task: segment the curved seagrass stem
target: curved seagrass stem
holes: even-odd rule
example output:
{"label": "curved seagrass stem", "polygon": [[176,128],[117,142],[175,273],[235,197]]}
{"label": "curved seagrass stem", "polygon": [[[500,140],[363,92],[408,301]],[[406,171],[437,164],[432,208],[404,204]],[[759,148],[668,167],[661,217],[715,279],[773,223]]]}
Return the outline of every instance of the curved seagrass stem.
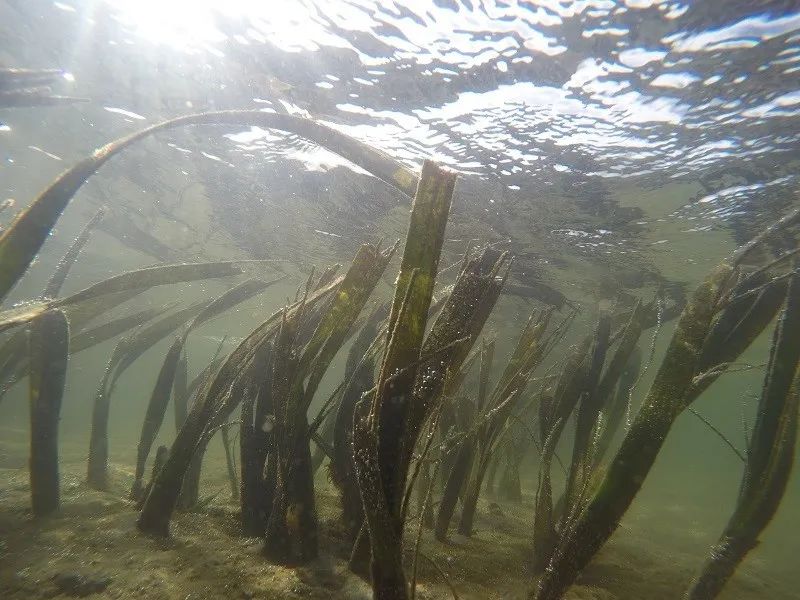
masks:
{"label": "curved seagrass stem", "polygon": [[[436,517],[434,532],[437,539],[442,542],[446,541],[448,529],[454,513],[460,494],[467,484],[475,462],[479,439],[478,432],[483,433],[483,427],[479,427],[475,432],[467,432],[457,449],[446,480]],[[495,341],[488,342],[484,340],[480,352],[480,367],[478,383],[478,393],[474,410],[472,415],[473,421],[477,421],[482,414],[488,395],[489,376],[494,357]]]}
{"label": "curved seagrass stem", "polygon": [[45,287],[42,294],[42,298],[53,298],[57,296],[61,290],[66,278],[86,243],[88,242],[92,232],[105,215],[106,208],[103,205],[86,224],[82,230],[70,246],[65,254],[58,263],[56,268]]}
{"label": "curved seagrass stem", "polygon": [[56,222],[74,195],[87,179],[112,157],[135,142],[160,131],[191,125],[207,124],[239,126],[258,126],[285,131],[299,135],[340,155],[409,196],[413,195],[418,179],[416,175],[391,157],[336,130],[309,119],[290,115],[248,110],[201,113],[183,116],[156,124],[105,145],[62,174],[25,210],[21,212],[0,238],[0,300],[4,299],[25,272],[45,241]]}
{"label": "curved seagrass stem", "polygon": [[542,437],[542,455],[536,492],[533,533],[533,565],[537,572],[545,567],[558,541],[552,494],[551,467],[553,459],[556,458],[556,446],[570,416],[579,400],[587,375],[591,338],[587,337],[579,345],[574,347],[567,356],[552,397],[548,399],[542,398],[539,409],[540,426]]}
{"label": "curved seagrass stem", "polygon": [[607,393],[599,390],[599,381],[609,344],[610,328],[610,315],[601,314],[595,334],[585,379],[582,384],[583,389],[576,410],[575,428],[572,461],[569,470],[563,499],[565,505],[561,516],[566,518],[575,502],[579,491],[590,477],[592,458],[589,451],[592,444],[593,432],[606,402]]}
{"label": "curved seagrass stem", "polygon": [[[96,393],[93,407],[88,466],[88,483],[98,489],[105,489],[107,481],[108,445],[108,426],[111,395],[118,379],[145,351],[190,320],[189,324],[179,338],[179,346],[183,346],[190,331],[195,327],[211,319],[282,279],[282,277],[269,281],[249,280],[231,288],[213,301],[203,301],[169,314],[158,320],[142,327],[119,342],[107,365],[103,379]],[[180,352],[176,347],[170,357],[163,377],[148,405],[147,429],[156,429],[147,433],[143,431],[137,461],[142,463],[138,470],[134,491],[141,488],[144,465],[155,435],[162,422]],[[229,268],[228,263],[192,265],[176,265],[146,269],[152,280],[160,269],[166,269],[174,275],[184,270],[184,277],[189,276],[196,278],[228,272],[218,270],[219,266]],[[86,290],[105,287],[115,289],[114,280],[127,279],[127,273],[91,287]],[[149,442],[143,441],[147,437],[152,437]],[[150,407],[154,403],[159,406]]]}
{"label": "curved seagrass stem", "polygon": [[151,448],[155,440],[164,417],[169,400],[178,363],[183,349],[184,337],[179,335],[175,339],[170,347],[159,371],[147,408],[138,445],[134,479],[130,494],[130,499],[139,502],[143,500],[145,487],[144,480],[145,464]]}
{"label": "curved seagrass stem", "polygon": [[[72,327],[77,328],[103,313],[153,287],[176,283],[239,275],[243,272],[239,265],[264,263],[270,261],[245,261],[219,261],[203,263],[184,263],[152,266],[119,274],[92,285],[64,298],[31,302],[20,308],[14,308],[0,312],[0,331],[28,322],[48,309],[55,308],[63,309],[67,313]],[[0,356],[6,354],[6,344],[0,350]]]}
{"label": "curved seagrass stem", "polygon": [[[610,360],[606,361],[609,342],[609,326],[610,317],[601,315],[593,342],[593,348],[587,358],[587,370],[578,395],[579,399],[576,406],[576,422],[573,446],[573,453],[564,493],[556,506],[556,517],[561,523],[559,528],[562,539],[571,526],[570,520],[579,514],[599,465],[597,460],[601,439],[601,434],[607,423],[606,414],[610,413],[609,402],[633,350],[642,332],[645,313],[641,303],[637,303],[619,337],[619,343]],[[535,558],[539,568],[546,566],[550,556],[537,551]],[[540,549],[548,548],[546,544],[539,544]],[[620,417],[619,406],[614,417]]]}

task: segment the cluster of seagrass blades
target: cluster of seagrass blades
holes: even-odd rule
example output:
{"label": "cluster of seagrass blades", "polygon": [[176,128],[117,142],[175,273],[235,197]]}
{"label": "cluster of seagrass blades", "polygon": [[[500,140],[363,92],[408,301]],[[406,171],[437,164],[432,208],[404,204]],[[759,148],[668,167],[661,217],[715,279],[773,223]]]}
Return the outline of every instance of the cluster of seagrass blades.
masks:
{"label": "cluster of seagrass blades", "polygon": [[[305,323],[313,323],[314,314],[305,314],[354,277],[377,277],[383,272],[360,273],[368,256],[384,267],[393,252],[366,247],[357,255],[350,278],[333,278],[332,271],[302,303],[270,318],[228,357],[214,361],[190,383],[186,381],[185,343],[191,330],[257,294],[281,279],[252,279],[235,286],[214,300],[200,300],[191,306],[151,308],[102,320],[121,306],[153,287],[202,280],[240,276],[244,267],[270,261],[233,261],[159,265],[118,275],[62,298],[61,287],[95,228],[102,223],[106,212],[103,208],[91,218],[62,259],[39,297],[0,312],[0,331],[10,330],[0,349],[0,398],[15,384],[29,377],[32,408],[32,434],[33,444],[32,479],[37,483],[35,497],[50,494],[50,501],[36,500],[37,514],[58,507],[57,432],[65,368],[70,355],[121,336],[105,370],[95,398],[92,417],[88,469],[89,484],[102,490],[108,486],[108,426],[110,402],[118,378],[150,347],[177,331],[160,371],[145,415],[137,454],[136,475],[131,492],[132,498],[144,502],[144,467],[171,398],[175,397],[176,421],[188,437],[205,417],[196,439],[204,439],[203,428],[218,417],[218,407],[233,409],[241,398],[229,390],[232,380],[244,387],[247,377],[262,379],[264,374],[246,368],[283,322],[302,315]],[[66,207],[83,183],[113,156],[140,139],[164,129],[193,124],[262,125],[296,133],[331,148],[406,193],[412,194],[418,180],[412,172],[387,156],[314,121],[286,115],[281,116],[255,111],[231,111],[193,115],[161,123],[106,145],[62,174],[3,229],[0,239],[0,300],[5,300],[16,284],[25,274]],[[7,106],[15,98],[24,98],[26,104],[47,102],[44,86],[60,76],[60,72],[9,70],[0,72],[0,105]],[[313,341],[322,348],[320,358],[302,367],[319,378],[338,347],[332,338],[343,333],[323,331]],[[166,473],[181,456],[177,451],[167,459],[161,454]],[[163,494],[165,485],[158,485],[153,495]],[[344,325],[338,312],[331,317]],[[54,344],[42,346],[49,338]],[[186,491],[191,500],[191,484]]]}
{"label": "cluster of seagrass blades", "polygon": [[[797,325],[799,281],[793,260],[798,251],[794,246],[757,269],[746,266],[753,257],[761,255],[779,239],[796,239],[800,211],[794,211],[757,236],[714,269],[696,290],[679,319],[666,354],[639,411],[604,474],[593,479],[574,471],[576,456],[569,476],[585,480],[564,498],[559,530],[555,535],[552,516],[538,524],[541,507],[537,506],[537,565],[545,570],[529,597],[538,600],[560,599],[579,573],[614,532],[648,474],[676,418],[698,398],[780,314],[775,331],[755,428],[748,443],[744,476],[736,509],[720,541],[685,597],[695,600],[715,598],[775,513],[783,495],[792,464],[797,426],[798,341],[784,333]],[[602,335],[596,336],[595,349]],[[553,402],[558,402],[558,388]]]}
{"label": "cluster of seagrass blades", "polygon": [[[50,514],[59,507],[58,424],[70,356],[116,338],[95,394],[89,436],[87,482],[97,490],[111,490],[109,427],[113,399],[120,376],[159,341],[171,339],[143,415],[129,497],[139,511],[138,530],[166,537],[176,509],[201,507],[200,474],[208,443],[218,431],[223,439],[232,498],[239,503],[242,534],[262,537],[264,558],[280,565],[302,565],[318,556],[320,539],[314,474],[327,457],[330,477],[340,494],[344,535],[351,545],[350,570],[370,580],[376,600],[414,599],[422,527],[430,527],[439,541],[446,544],[456,514],[458,533],[468,537],[476,530],[479,499],[493,484],[500,464],[506,462],[501,484],[510,499],[520,498],[520,465],[530,443],[537,447],[539,468],[532,520],[532,600],[558,600],[615,530],[649,472],[675,420],[775,321],[773,340],[756,422],[743,456],[744,474],[735,512],[685,596],[692,600],[715,598],[778,509],[791,470],[797,432],[800,290],[792,246],[773,259],[763,259],[789,238],[795,246],[800,210],[786,216],[722,263],[699,286],[683,310],[654,381],[635,415],[631,398],[643,370],[639,347],[642,333],[662,322],[661,302],[637,302],[623,313],[600,310],[592,318],[593,331],[572,345],[563,342],[576,321],[576,309],[557,292],[520,327],[508,359],[494,373],[496,341],[483,332],[506,286],[513,258],[491,246],[468,249],[450,286],[443,285],[439,267],[456,179],[455,174],[426,160],[419,175],[382,153],[308,118],[255,111],[226,111],[185,116],[157,124],[106,145],[61,175],[5,228],[0,239],[0,300],[5,300],[26,272],[79,187],[114,155],[152,133],[188,125],[261,126],[293,133],[334,151],[413,199],[405,245],[362,244],[345,270],[337,264],[307,278],[290,302],[266,316],[227,354],[221,350],[191,379],[187,367],[192,332],[286,278],[250,278],[231,284],[217,297],[125,312],[125,303],[156,286],[241,276],[243,270],[269,261],[232,261],[158,265],[114,276],[65,297],[60,289],[95,228],[107,217],[103,208],[93,216],[69,248],[39,297],[0,313],[0,400],[10,387],[28,378],[31,409],[31,499],[34,515]],[[56,76],[48,72],[0,71],[0,107],[18,92],[30,103],[49,101],[38,88]],[[312,419],[308,415],[330,366],[349,343],[343,378]],[[391,302],[370,301],[396,254],[402,254]],[[157,447],[148,480],[147,465],[172,402],[177,432],[171,445]],[[567,481],[563,493],[554,499],[551,470],[558,461]],[[556,452],[570,430],[571,459],[563,465]],[[417,517],[416,543],[408,544],[407,523]],[[238,432],[238,472],[234,441]]]}

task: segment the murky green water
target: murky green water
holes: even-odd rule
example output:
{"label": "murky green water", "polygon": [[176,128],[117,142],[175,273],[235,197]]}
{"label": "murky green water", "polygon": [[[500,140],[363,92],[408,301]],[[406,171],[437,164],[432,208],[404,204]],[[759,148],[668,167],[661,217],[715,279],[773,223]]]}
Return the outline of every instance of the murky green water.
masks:
{"label": "murky green water", "polygon": [[[61,69],[48,89],[31,93],[79,98],[52,106],[5,107],[10,101],[0,85],[0,199],[15,202],[0,217],[5,227],[62,171],[113,139],[169,117],[210,110],[253,109],[311,118],[382,150],[418,173],[424,158],[434,160],[460,173],[441,259],[440,289],[452,282],[467,246],[492,245],[515,256],[508,283],[483,333],[497,340],[497,356],[507,358],[531,309],[545,305],[519,291],[542,284],[567,299],[559,314],[577,309],[574,327],[540,369],[563,363],[568,347],[594,328],[598,309],[621,311],[658,296],[666,313],[682,304],[712,267],[770,223],[798,206],[800,122],[800,14],[795,2],[608,0],[517,2],[455,0],[266,2],[195,0],[8,0],[0,4],[0,68]],[[59,259],[101,205],[108,211],[65,281],[63,297],[118,273],[158,263],[264,259],[270,262],[246,267],[252,276],[287,278],[192,334],[186,349],[190,376],[204,368],[224,337],[223,356],[270,314],[292,301],[312,269],[349,261],[361,243],[405,238],[410,199],[358,167],[297,135],[254,127],[200,126],[159,133],[115,157],[80,189],[4,307],[37,298]],[[599,563],[572,598],[679,598],[722,530],[735,505],[743,464],[718,436],[689,413],[678,418],[647,480]],[[51,575],[42,551],[14,546],[30,522],[25,503],[29,388],[22,380],[9,388],[0,401],[0,540],[0,560],[15,577],[0,580],[0,597],[46,597]],[[721,598],[800,598],[796,556],[800,550],[800,477],[791,476],[780,510]],[[770,346],[771,327],[737,360],[756,367],[724,375],[692,406],[741,450],[752,427]],[[117,338],[71,357],[59,427],[65,478],[81,490],[94,393]],[[118,381],[109,424],[110,460],[126,489],[146,404],[170,340],[153,345]],[[523,505],[498,504],[513,517],[509,544],[490,547],[516,568],[493,597],[524,597],[534,578],[525,565],[539,468],[538,454],[529,439],[521,469]],[[463,597],[489,597],[493,584],[471,589],[471,580],[494,579],[475,559],[488,550],[460,539],[456,552],[425,536],[423,547],[447,564]],[[114,316],[217,296],[233,285],[227,279],[154,288],[115,310]],[[97,558],[83,560],[58,529],[41,534],[60,561],[58,570],[87,565],[114,574],[104,597],[128,597],[137,586]],[[657,371],[675,325],[674,313],[661,326],[645,330],[639,344],[648,367],[631,394],[634,415]],[[164,586],[145,589],[142,597],[225,597],[220,588],[181,583],[160,564],[149,567]],[[226,487],[222,447],[214,441],[203,489],[210,494]],[[274,582],[277,597],[356,597],[350,584],[293,592]],[[312,404],[311,417],[341,381],[345,357],[337,356]],[[393,260],[376,289],[375,298],[390,300],[399,260]],[[335,500],[323,475],[317,477],[326,519],[335,522]],[[347,553],[333,543],[321,550],[343,572]],[[171,445],[175,431],[170,408],[157,443]],[[572,419],[558,451],[567,462],[572,442]],[[517,416],[537,431],[537,412],[532,409]],[[205,575],[217,584],[236,570],[231,569]],[[789,238],[770,249],[775,255],[797,244]],[[429,597],[445,597],[448,588],[432,586]],[[133,533],[133,517],[114,526]],[[559,491],[564,477],[554,468],[554,484]],[[230,513],[237,505],[219,497]]]}

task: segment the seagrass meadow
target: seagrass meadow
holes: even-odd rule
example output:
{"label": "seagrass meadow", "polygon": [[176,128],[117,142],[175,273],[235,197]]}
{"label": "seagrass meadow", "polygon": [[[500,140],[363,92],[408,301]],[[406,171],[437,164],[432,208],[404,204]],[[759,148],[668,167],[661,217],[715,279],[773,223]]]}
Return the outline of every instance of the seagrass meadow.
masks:
{"label": "seagrass meadow", "polygon": [[797,177],[799,16],[791,2],[731,3],[725,11],[703,2],[302,2],[271,11],[254,2],[82,0],[10,2],[0,6],[0,275],[0,598],[291,599],[733,600],[800,599],[800,479],[795,468],[800,406],[800,197]]}

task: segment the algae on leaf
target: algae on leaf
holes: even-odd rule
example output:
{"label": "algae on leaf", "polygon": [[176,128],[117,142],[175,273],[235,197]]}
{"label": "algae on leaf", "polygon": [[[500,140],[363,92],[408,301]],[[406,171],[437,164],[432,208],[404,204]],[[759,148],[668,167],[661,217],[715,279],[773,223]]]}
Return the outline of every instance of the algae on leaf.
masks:
{"label": "algae on leaf", "polygon": [[758,543],[758,538],[776,513],[784,494],[793,463],[798,424],[798,407],[800,387],[800,339],[797,334],[800,329],[800,277],[795,272],[790,279],[783,311],[774,332],[769,364],[758,408],[757,419],[749,445],[744,474],[736,507],[722,535],[685,597],[689,600],[711,600],[717,597],[740,563]]}
{"label": "algae on leaf", "polygon": [[168,535],[169,523],[178,501],[183,481],[193,459],[197,447],[207,430],[214,427],[215,420],[223,422],[240,400],[227,393],[240,375],[246,374],[254,358],[275,336],[280,326],[283,314],[292,314],[297,311],[313,307],[316,303],[328,298],[338,287],[343,278],[336,278],[327,285],[309,295],[303,303],[297,302],[292,306],[269,317],[240,342],[235,349],[222,360],[203,380],[197,391],[197,396],[171,447],[166,461],[156,477],[141,510],[137,523],[138,530],[161,536]]}
{"label": "algae on leaf", "polygon": [[363,410],[356,410],[354,436],[355,465],[363,500],[372,554],[371,570],[373,594],[377,600],[407,599],[408,589],[403,568],[402,539],[403,530],[402,505],[410,455],[419,432],[405,429],[413,406],[412,392],[420,361],[426,324],[456,177],[427,160],[424,164],[412,208],[411,218],[388,325],[388,338],[375,394],[369,404],[362,402]]}
{"label": "algae on leaf", "polygon": [[271,399],[274,417],[275,486],[271,510],[266,524],[264,553],[272,560],[282,564],[304,563],[317,556],[317,521],[311,463],[309,426],[306,415],[323,375],[344,342],[395,251],[396,246],[383,251],[373,245],[364,245],[358,250],[350,268],[318,321],[313,333],[305,345],[298,334],[310,314],[307,310],[284,316],[271,353]]}
{"label": "algae on leaf", "polygon": [[[556,600],[561,597],[577,576],[616,529],[622,517],[637,494],[656,458],[675,420],[696,398],[695,381],[707,341],[714,326],[714,320],[719,311],[731,307],[724,300],[728,291],[735,288],[737,270],[741,262],[773,237],[795,224],[800,217],[800,210],[791,213],[761,233],[713,270],[697,288],[681,315],[661,366],[642,406],[603,478],[583,509],[562,537],[543,575],[530,595],[533,600]],[[749,330],[744,339],[752,341],[757,333]],[[743,351],[747,345],[743,342],[736,350]],[[765,318],[757,321],[766,326]],[[724,371],[724,364],[717,375]]]}

